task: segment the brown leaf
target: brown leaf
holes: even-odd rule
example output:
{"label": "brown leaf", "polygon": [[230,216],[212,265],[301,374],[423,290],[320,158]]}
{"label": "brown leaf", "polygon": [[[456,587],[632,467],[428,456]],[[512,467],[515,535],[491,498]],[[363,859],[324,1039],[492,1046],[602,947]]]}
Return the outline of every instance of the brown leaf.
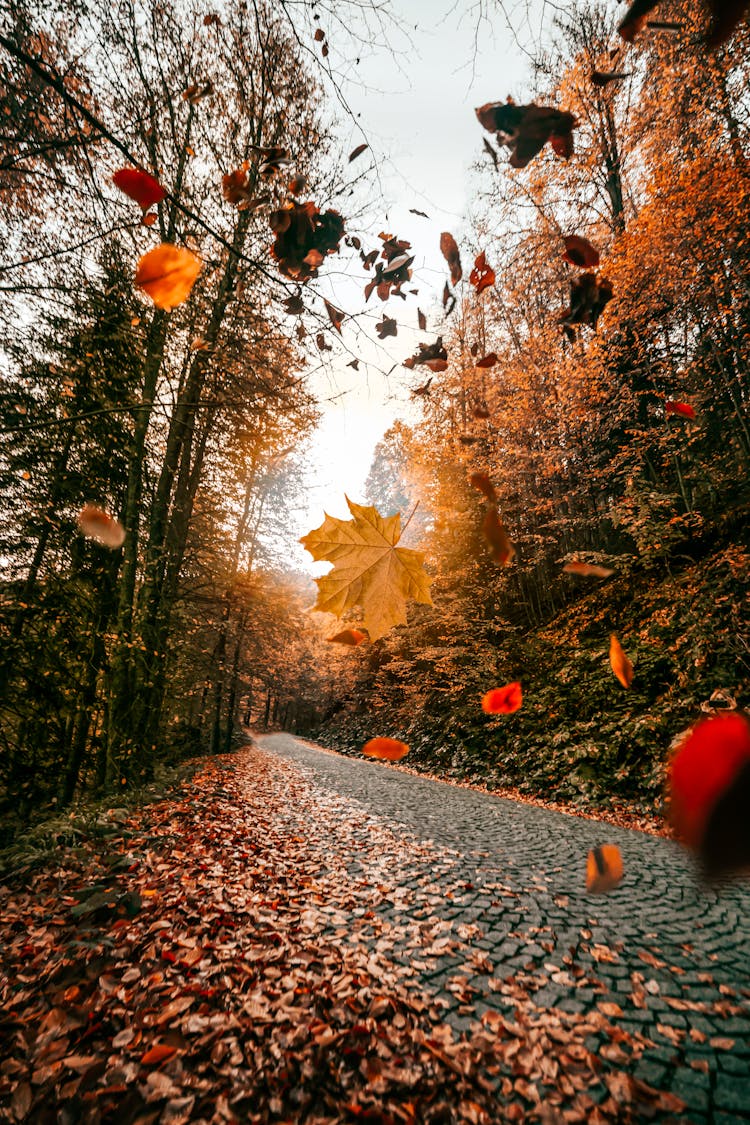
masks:
{"label": "brown leaf", "polygon": [[443,232],[440,237],[440,249],[450,268],[451,283],[455,286],[462,279],[462,270],[459,251],[457,244],[453,236],[448,232]]}
{"label": "brown leaf", "polygon": [[481,125],[489,132],[495,133],[499,142],[510,148],[512,153],[510,163],[513,168],[524,168],[543,148],[548,141],[557,155],[568,158],[573,154],[573,130],[578,124],[573,114],[550,107],[538,106],[534,103],[524,106],[515,105],[512,101],[505,102],[486,103],[475,111]]}
{"label": "brown leaf", "polygon": [[355,160],[364,152],[368,149],[369,145],[366,143],[362,143],[355,147],[349,155],[348,162],[350,163]]}
{"label": "brown leaf", "polygon": [[498,357],[495,352],[490,352],[481,359],[476,361],[475,362],[475,367],[483,369],[489,369],[495,366],[499,361]]}
{"label": "brown leaf", "polygon": [[496,503],[497,499],[497,495],[494,487],[487,473],[483,472],[475,472],[470,475],[469,482],[473,487],[479,491],[492,503]]}
{"label": "brown leaf", "polygon": [[384,339],[390,336],[396,337],[397,333],[397,321],[384,314],[382,320],[376,326],[376,331],[380,339]]}
{"label": "brown leaf", "polygon": [[331,304],[328,300],[324,299],[324,304],[330,321],[335,330],[341,335],[341,325],[346,314],[341,310]]}
{"label": "brown leaf", "polygon": [[587,239],[577,235],[573,235],[565,237],[565,249],[562,256],[563,260],[579,268],[588,269],[594,269],[599,266],[600,258],[599,253]]}
{"label": "brown leaf", "polygon": [[483,251],[476,257],[474,265],[469,277],[469,281],[476,289],[477,294],[482,293],[485,289],[494,285],[496,278],[495,271],[487,264],[485,252]]}
{"label": "brown leaf", "polygon": [[499,565],[504,566],[512,562],[517,553],[515,548],[508,536],[495,505],[491,504],[486,513],[482,528],[484,536],[490,548],[492,560]]}
{"label": "brown leaf", "polygon": [[418,307],[417,311],[418,317],[418,326],[420,331],[426,331],[427,327],[427,320],[425,314]]}

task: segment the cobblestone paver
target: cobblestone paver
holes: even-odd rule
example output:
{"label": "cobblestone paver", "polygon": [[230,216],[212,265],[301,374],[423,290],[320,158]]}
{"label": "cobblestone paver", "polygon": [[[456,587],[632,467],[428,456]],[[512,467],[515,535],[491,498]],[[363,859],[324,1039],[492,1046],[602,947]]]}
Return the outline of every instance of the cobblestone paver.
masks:
{"label": "cobblestone paver", "polygon": [[[295,764],[314,785],[336,794],[397,831],[446,849],[447,860],[426,876],[433,880],[428,910],[473,943],[474,965],[438,950],[418,959],[406,952],[417,978],[444,1001],[448,1020],[460,1031],[489,1008],[507,1009],[508,998],[493,992],[493,982],[511,977],[536,1005],[577,1013],[599,1010],[627,1030],[645,1033],[654,1045],[636,1066],[635,1077],[678,1095],[687,1105],[685,1121],[722,1125],[750,1119],[750,883],[735,881],[708,888],[700,881],[690,856],[674,842],[430,780],[382,765],[319,750],[287,734],[262,737],[260,748]],[[623,856],[626,878],[609,896],[593,896],[585,892],[585,860],[590,847],[607,842],[618,844]],[[413,887],[426,888],[424,871],[403,866],[392,890],[377,907],[382,916],[403,919]]]}

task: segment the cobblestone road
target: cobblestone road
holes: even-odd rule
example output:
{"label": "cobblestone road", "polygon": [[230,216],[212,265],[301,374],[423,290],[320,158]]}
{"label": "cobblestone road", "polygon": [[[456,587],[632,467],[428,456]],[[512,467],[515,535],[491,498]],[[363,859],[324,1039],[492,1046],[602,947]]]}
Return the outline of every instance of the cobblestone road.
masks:
{"label": "cobblestone road", "polygon": [[[448,1020],[460,1031],[490,1007],[507,1011],[507,999],[492,992],[492,980],[512,976],[538,1006],[576,1013],[601,1010],[628,1031],[644,1032],[654,1045],[635,1067],[634,1076],[678,1095],[688,1105],[684,1121],[722,1125],[750,1119],[750,884],[731,881],[711,889],[701,883],[688,853],[670,841],[426,779],[393,768],[320,750],[288,734],[261,737],[261,749],[294,764],[314,786],[338,795],[343,805],[383,821],[392,831],[436,844],[446,858],[428,874],[438,892],[430,898],[431,913],[470,937],[477,956],[477,972],[466,972],[466,956],[410,957],[417,978],[445,1002]],[[585,861],[589,849],[600,843],[616,843],[622,852],[626,873],[622,885],[607,896],[593,896],[585,892]],[[387,894],[377,908],[383,916],[403,919],[411,888],[425,883],[424,871],[403,866],[395,880],[402,893]],[[367,846],[366,831],[362,837],[363,859]]]}

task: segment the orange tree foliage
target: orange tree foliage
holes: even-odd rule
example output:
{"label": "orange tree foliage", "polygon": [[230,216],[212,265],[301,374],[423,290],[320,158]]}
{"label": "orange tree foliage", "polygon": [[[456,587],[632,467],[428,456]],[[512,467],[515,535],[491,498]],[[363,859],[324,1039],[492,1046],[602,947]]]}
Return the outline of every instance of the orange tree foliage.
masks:
{"label": "orange tree foliage", "polygon": [[[718,688],[741,697],[750,667],[741,621],[750,581],[748,518],[750,318],[750,131],[743,94],[748,78],[748,28],[742,27],[725,50],[709,57],[692,27],[698,17],[686,3],[679,7],[691,34],[646,38],[615,62],[628,77],[602,86],[591,82],[591,72],[605,71],[614,28],[596,11],[579,5],[562,18],[557,44],[538,71],[544,79],[535,101],[566,106],[578,117],[575,157],[564,163],[543,151],[524,170],[488,169],[481,179],[476,244],[496,266],[497,284],[478,295],[467,286],[446,338],[449,368],[434,377],[420,423],[399,435],[405,491],[426,506],[419,545],[433,570],[433,609],[418,609],[411,628],[399,630],[369,651],[352,651],[350,700],[320,736],[354,750],[373,725],[372,711],[389,717],[388,732],[410,744],[411,760],[469,777],[584,802],[626,797],[659,802],[669,744]],[[596,327],[561,328],[577,269],[562,260],[569,235],[585,236],[602,254],[598,272],[614,292]],[[494,566],[481,533],[486,504],[468,482],[472,473],[486,473],[495,488],[500,515],[519,557],[508,567]],[[485,716],[480,705],[485,691],[508,681],[522,682],[524,705],[513,715]],[[624,692],[609,668],[610,635],[615,633],[633,665],[632,686]],[[605,578],[562,572],[572,560],[603,568]],[[693,408],[696,417],[665,408],[672,400]],[[475,361],[491,351],[499,360],[490,370]],[[368,698],[367,714],[359,712],[356,698]]]}

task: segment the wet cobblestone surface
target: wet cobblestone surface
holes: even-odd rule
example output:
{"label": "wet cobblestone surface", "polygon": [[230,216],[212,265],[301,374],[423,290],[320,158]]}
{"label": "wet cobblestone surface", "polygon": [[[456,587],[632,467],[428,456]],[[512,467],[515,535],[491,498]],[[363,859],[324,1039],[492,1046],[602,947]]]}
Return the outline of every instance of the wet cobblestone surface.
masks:
{"label": "wet cobblestone surface", "polygon": [[[395,832],[437,845],[444,858],[427,874],[418,863],[390,875],[391,889],[377,906],[381,917],[402,921],[409,915],[411,891],[431,880],[429,902],[408,919],[417,925],[430,913],[471,944],[473,955],[404,952],[415,979],[443,1001],[447,1020],[458,1030],[466,1029],[490,1007],[507,1012],[508,998],[493,991],[493,982],[511,977],[534,1004],[579,1014],[599,1010],[627,1030],[644,1033],[654,1045],[635,1067],[634,1076],[678,1095],[688,1106],[683,1121],[721,1125],[750,1119],[750,882],[733,881],[708,888],[701,882],[689,853],[671,841],[419,777],[391,767],[320,750],[289,735],[276,733],[259,739],[260,749],[296,765],[313,785],[338,796],[346,808],[377,818]],[[584,890],[587,851],[601,843],[615,843],[622,852],[626,877],[610,895],[592,896]],[[364,861],[367,854],[367,831],[361,837]]]}

